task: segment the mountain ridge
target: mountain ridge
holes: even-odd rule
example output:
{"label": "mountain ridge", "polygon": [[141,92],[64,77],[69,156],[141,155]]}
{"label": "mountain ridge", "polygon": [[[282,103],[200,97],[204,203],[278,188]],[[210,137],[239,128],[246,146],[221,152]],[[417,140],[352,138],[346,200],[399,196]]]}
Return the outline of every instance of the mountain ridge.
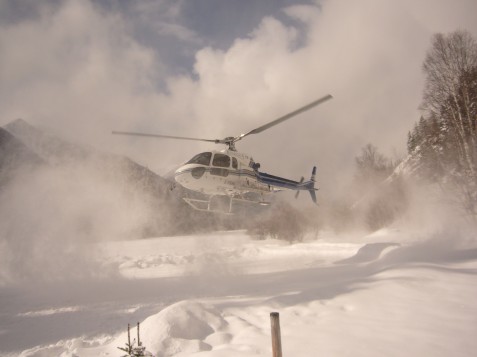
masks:
{"label": "mountain ridge", "polygon": [[[72,173],[71,180],[77,180],[74,176],[83,177],[91,176],[100,181],[103,188],[112,187],[117,191],[117,195],[127,200],[133,199],[138,200],[147,206],[148,218],[143,230],[143,236],[186,234],[193,232],[229,228],[232,219],[220,217],[207,213],[193,210],[182,198],[187,191],[181,187],[177,187],[172,191],[173,183],[127,157],[101,151],[94,148],[72,143],[38,128],[21,119],[17,119],[5,125],[2,131],[5,137],[9,137],[16,145],[7,147],[8,157],[18,156],[17,150],[30,153],[37,158],[43,168],[68,168]],[[10,181],[16,175],[8,168],[4,168],[4,174],[8,176]]]}

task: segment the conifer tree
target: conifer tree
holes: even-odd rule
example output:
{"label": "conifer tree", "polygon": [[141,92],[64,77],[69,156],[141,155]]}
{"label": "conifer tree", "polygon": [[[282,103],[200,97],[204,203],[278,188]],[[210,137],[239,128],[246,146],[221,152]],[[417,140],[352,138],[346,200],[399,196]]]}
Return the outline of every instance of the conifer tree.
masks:
{"label": "conifer tree", "polygon": [[418,158],[422,170],[428,178],[445,185],[445,189],[453,188],[454,192],[468,212],[475,216],[477,212],[477,131],[476,127],[477,117],[477,43],[467,31],[456,31],[447,35],[437,34],[433,37],[432,45],[426,56],[423,67],[426,78],[422,104],[424,115],[410,134],[408,140],[408,150]]}

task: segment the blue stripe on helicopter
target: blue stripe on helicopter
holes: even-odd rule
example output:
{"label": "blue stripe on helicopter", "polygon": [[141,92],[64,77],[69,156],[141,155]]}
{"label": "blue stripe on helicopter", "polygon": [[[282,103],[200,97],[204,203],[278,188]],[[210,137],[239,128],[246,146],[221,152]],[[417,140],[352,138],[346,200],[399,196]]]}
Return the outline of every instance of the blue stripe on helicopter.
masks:
{"label": "blue stripe on helicopter", "polygon": [[[242,176],[246,176],[257,179],[261,183],[269,185],[291,189],[305,190],[309,189],[302,183],[262,172],[247,170],[232,170],[225,168],[223,169],[228,170],[228,175]],[[210,174],[213,169],[221,169],[219,168],[207,167],[204,171]],[[180,171],[178,174],[181,174],[191,172],[193,168]]]}
{"label": "blue stripe on helicopter", "polygon": [[260,182],[271,185],[281,187],[293,189],[300,189],[299,182],[280,177],[261,172],[257,172],[257,177]]}

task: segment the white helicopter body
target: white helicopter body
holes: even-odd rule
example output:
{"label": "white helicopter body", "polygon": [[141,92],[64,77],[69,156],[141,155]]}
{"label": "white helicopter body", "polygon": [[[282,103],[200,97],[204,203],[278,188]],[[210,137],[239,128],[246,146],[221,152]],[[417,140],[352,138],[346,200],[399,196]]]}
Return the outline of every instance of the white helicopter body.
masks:
{"label": "white helicopter body", "polygon": [[253,159],[248,155],[234,151],[228,150],[204,152],[195,156],[184,165],[179,168],[175,171],[175,181],[188,189],[210,195],[217,195],[238,196],[246,192],[268,193],[273,191],[273,187],[257,181],[253,165]]}

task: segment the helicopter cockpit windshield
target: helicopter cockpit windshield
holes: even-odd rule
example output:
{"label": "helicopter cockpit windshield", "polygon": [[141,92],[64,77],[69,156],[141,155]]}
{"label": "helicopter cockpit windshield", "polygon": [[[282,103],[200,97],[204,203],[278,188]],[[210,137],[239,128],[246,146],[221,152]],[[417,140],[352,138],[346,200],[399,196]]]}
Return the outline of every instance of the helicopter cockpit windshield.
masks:
{"label": "helicopter cockpit windshield", "polygon": [[198,164],[208,166],[210,165],[210,162],[212,157],[212,153],[210,152],[204,152],[194,156],[191,160],[190,160],[185,164]]}

